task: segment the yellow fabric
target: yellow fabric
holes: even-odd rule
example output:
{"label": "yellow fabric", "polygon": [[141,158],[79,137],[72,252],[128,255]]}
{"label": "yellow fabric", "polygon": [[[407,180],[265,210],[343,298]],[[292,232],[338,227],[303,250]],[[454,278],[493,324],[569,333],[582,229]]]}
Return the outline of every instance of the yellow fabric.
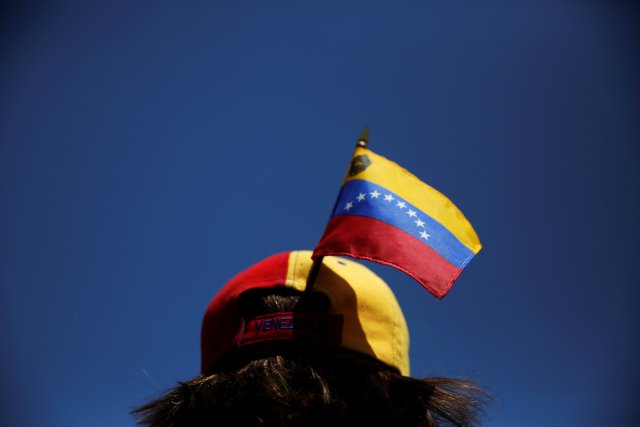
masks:
{"label": "yellow fabric", "polygon": [[346,175],[344,183],[355,179],[366,180],[386,188],[416,207],[444,226],[475,254],[479,252],[482,246],[477,235],[471,225],[457,207],[445,196],[435,189],[421,181],[408,171],[397,164],[365,148],[358,147],[353,156],[365,155],[372,161],[367,168],[353,176]]}
{"label": "yellow fabric", "polygon": [[[344,320],[342,347],[369,355],[391,366],[395,367],[404,375],[409,376],[409,333],[403,313],[392,291],[384,281],[363,265],[348,259],[333,257],[325,257],[313,289],[327,295],[331,302],[331,313],[343,314]],[[301,291],[305,290],[307,277],[312,264],[311,251],[295,251],[290,254],[286,285]]]}

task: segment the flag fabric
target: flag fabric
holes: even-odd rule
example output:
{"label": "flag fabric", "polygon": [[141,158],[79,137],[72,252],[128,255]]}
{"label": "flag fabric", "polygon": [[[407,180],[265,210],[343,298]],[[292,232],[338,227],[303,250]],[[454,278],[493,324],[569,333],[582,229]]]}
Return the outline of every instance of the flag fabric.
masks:
{"label": "flag fabric", "polygon": [[363,147],[357,147],[332,214],[324,233],[313,253],[313,260],[323,256],[340,255],[367,260],[391,266],[407,273],[438,298],[444,297],[464,268],[481,248],[479,239],[473,228],[464,216],[448,198],[413,175],[397,164]]}

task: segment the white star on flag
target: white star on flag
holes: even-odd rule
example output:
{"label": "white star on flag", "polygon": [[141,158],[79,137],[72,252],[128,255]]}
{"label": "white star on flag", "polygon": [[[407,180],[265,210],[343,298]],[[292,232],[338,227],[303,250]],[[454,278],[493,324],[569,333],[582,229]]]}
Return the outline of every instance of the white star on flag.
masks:
{"label": "white star on flag", "polygon": [[417,227],[424,227],[425,222],[424,222],[419,219],[415,220],[417,221],[413,221],[416,223]]}
{"label": "white star on flag", "polygon": [[388,194],[384,196],[384,200],[389,202],[395,199],[394,198],[391,194],[390,194]]}
{"label": "white star on flag", "polygon": [[357,199],[359,202],[365,200],[366,196],[366,194],[364,193],[360,193],[357,197]]}
{"label": "white star on flag", "polygon": [[416,211],[414,211],[410,209],[409,208],[408,212],[405,212],[411,217],[416,217]]}
{"label": "white star on flag", "polygon": [[372,198],[376,198],[376,199],[382,194],[376,190],[374,190],[374,191],[370,193]]}
{"label": "white star on flag", "polygon": [[344,208],[347,212],[348,211],[353,207],[353,203],[352,202],[348,202],[345,206]]}
{"label": "white star on flag", "polygon": [[420,236],[421,238],[425,238],[425,240],[429,240],[427,239],[431,236],[425,231],[421,231],[423,232],[420,232]]}
{"label": "white star on flag", "polygon": [[406,204],[402,201],[398,201],[400,202],[397,202],[396,206],[401,208],[405,208],[406,206]]}

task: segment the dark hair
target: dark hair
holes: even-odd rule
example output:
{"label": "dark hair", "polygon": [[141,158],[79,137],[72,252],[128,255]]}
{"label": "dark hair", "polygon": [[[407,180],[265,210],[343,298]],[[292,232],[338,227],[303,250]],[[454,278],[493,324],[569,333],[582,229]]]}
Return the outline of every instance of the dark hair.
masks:
{"label": "dark hair", "polygon": [[[243,350],[209,372],[179,384],[162,397],[134,410],[140,424],[152,427],[175,427],[190,426],[303,427],[328,426],[333,427],[367,425],[380,426],[471,426],[476,424],[480,408],[487,398],[487,393],[471,382],[444,378],[415,379],[403,376],[395,369],[367,356],[341,349],[315,348],[304,345],[271,343]],[[299,295],[288,291],[285,295],[253,291],[239,302],[240,311],[246,319],[260,314],[298,310],[302,308],[306,311],[326,311],[329,301],[321,294]]]}

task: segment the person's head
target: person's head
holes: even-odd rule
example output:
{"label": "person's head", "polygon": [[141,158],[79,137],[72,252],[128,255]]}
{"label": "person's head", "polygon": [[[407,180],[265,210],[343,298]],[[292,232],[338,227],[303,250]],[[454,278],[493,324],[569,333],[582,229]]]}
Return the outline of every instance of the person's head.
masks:
{"label": "person's head", "polygon": [[226,284],[210,303],[204,316],[201,339],[201,375],[180,384],[163,397],[134,410],[141,423],[154,427],[185,426],[345,426],[364,425],[413,426],[465,426],[474,424],[483,394],[482,390],[470,382],[441,378],[417,379],[409,377],[408,330],[402,311],[391,290],[381,279],[365,267],[353,261],[334,257],[325,258],[312,291],[304,292],[311,264],[310,251],[293,251],[272,256],[243,271]]}

